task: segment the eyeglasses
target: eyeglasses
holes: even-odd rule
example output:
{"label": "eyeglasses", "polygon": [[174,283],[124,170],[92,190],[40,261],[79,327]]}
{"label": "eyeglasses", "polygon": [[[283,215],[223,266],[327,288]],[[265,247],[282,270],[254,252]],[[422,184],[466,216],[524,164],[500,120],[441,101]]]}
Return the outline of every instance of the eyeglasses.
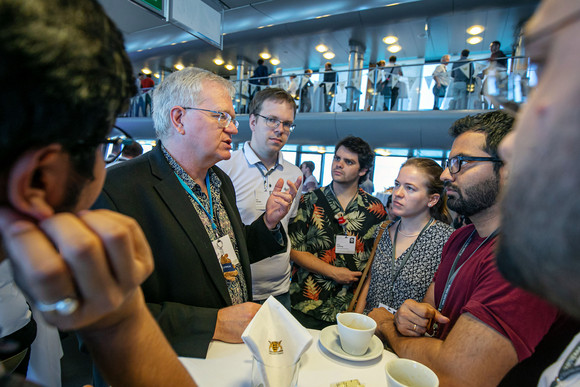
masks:
{"label": "eyeglasses", "polygon": [[289,133],[292,133],[296,126],[295,124],[289,121],[284,122],[278,119],[270,117],[267,117],[256,113],[254,114],[265,119],[266,120],[266,124],[269,128],[274,129],[276,129],[282,124],[284,130]]}
{"label": "eyeglasses", "polygon": [[459,172],[461,168],[465,163],[482,161],[495,162],[503,163],[500,158],[492,157],[483,157],[461,156],[456,156],[447,160],[445,164],[445,168],[448,168],[451,174],[455,174]]}
{"label": "eyeglasses", "polygon": [[234,125],[237,129],[239,127],[239,123],[237,120],[233,119],[231,115],[226,112],[215,111],[211,110],[191,107],[186,107],[182,106],[183,109],[188,110],[194,110],[203,111],[211,113],[212,113],[217,116],[216,117],[218,121],[218,125],[220,128],[224,128],[228,127],[232,121]]}
{"label": "eyeglasses", "polygon": [[136,142],[130,135],[122,129],[114,125],[114,129],[122,133],[122,136],[116,136],[105,139],[98,142],[103,156],[103,158],[106,164],[109,164],[117,160],[121,155],[125,147],[126,146],[131,145]]}

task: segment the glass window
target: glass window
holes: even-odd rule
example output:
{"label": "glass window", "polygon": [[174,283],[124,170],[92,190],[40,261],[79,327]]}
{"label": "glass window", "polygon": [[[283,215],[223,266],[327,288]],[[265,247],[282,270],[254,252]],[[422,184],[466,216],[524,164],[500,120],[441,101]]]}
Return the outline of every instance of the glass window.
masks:
{"label": "glass window", "polygon": [[373,180],[375,192],[382,192],[393,186],[401,166],[407,159],[407,157],[393,156],[376,156],[374,166],[374,178]]}
{"label": "glass window", "polygon": [[283,153],[284,160],[293,164],[296,164],[297,151],[288,151],[282,150],[282,155]]}
{"label": "glass window", "polygon": [[313,175],[317,180],[320,184],[321,179],[322,163],[322,154],[314,153],[302,153],[300,159],[300,161],[298,165],[299,167],[303,162],[307,161],[311,161],[314,162],[315,166],[315,171],[314,169]]}

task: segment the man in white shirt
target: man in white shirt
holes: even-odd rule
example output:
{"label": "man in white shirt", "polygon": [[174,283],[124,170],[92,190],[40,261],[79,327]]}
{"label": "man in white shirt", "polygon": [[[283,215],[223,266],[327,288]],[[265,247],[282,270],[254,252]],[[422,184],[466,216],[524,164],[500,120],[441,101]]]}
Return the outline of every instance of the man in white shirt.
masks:
{"label": "man in white shirt", "polygon": [[[231,158],[217,164],[228,174],[234,185],[236,192],[236,203],[244,223],[250,223],[264,212],[266,202],[276,182],[281,178],[285,181],[295,181],[303,175],[300,169],[284,159],[281,151],[295,127],[294,120],[296,112],[296,105],[292,96],[281,88],[268,88],[257,93],[251,102],[249,124],[252,131],[251,141],[245,143],[242,149],[233,152]],[[289,287],[291,270],[289,257],[290,251],[290,242],[286,251],[251,265],[254,301],[262,303],[271,295],[275,296],[286,308],[290,309]],[[289,212],[280,222],[287,232],[289,220],[296,216],[299,200],[294,200]]]}
{"label": "man in white shirt", "polygon": [[450,60],[450,55],[444,55],[441,59],[441,64],[437,66],[435,70],[432,75],[435,82],[433,89],[434,99],[434,105],[433,110],[439,110],[440,108],[441,102],[445,96],[447,88],[450,82],[450,76],[448,72],[446,67]]}

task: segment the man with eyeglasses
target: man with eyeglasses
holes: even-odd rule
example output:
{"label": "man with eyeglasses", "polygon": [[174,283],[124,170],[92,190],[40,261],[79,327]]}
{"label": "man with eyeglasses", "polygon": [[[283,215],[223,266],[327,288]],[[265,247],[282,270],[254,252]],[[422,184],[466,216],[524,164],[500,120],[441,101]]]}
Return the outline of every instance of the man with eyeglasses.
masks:
{"label": "man with eyeglasses", "polygon": [[509,284],[501,275],[495,264],[495,249],[500,229],[499,192],[506,176],[497,152],[499,143],[512,129],[513,118],[499,110],[459,119],[450,129],[450,134],[455,138],[446,167],[441,176],[446,185],[447,203],[450,209],[469,218],[472,223],[455,231],[444,246],[441,263],[422,303],[407,299],[394,315],[381,308],[375,309],[368,314],[377,321],[377,334],[400,356],[421,362],[437,373],[441,385],[450,386],[479,385],[497,385],[516,364],[529,357],[557,318],[557,310],[539,298]]}
{"label": "man with eyeglasses", "polygon": [[281,178],[272,182],[271,195],[264,198],[264,212],[249,227],[243,224],[237,208],[234,187],[227,175],[214,164],[231,157],[232,136],[236,134],[238,125],[232,103],[234,89],[230,82],[208,71],[195,68],[186,68],[167,77],[155,90],[153,96],[153,121],[159,141],[156,147],[145,155],[110,168],[105,185],[97,206],[111,209],[133,217],[141,225],[152,248],[156,269],[143,285],[146,301],[173,347],[180,356],[205,357],[211,339],[236,343],[241,341],[241,334],[260,306],[252,301],[251,263],[286,250],[287,237],[279,223],[287,213],[297,191],[294,181],[286,181],[287,191],[282,190],[285,183]]}
{"label": "man with eyeglasses", "polygon": [[366,193],[358,186],[366,177],[373,164],[374,154],[368,143],[358,137],[348,136],[337,143],[332,164],[332,182],[327,186],[319,188],[302,196],[297,215],[289,227],[289,235],[292,245],[291,258],[295,265],[290,290],[293,314],[303,326],[313,329],[322,329],[336,323],[336,314],[345,311],[351,302],[357,285],[369,258],[377,228],[387,216],[386,211],[380,200]]}
{"label": "man with eyeglasses", "polygon": [[[0,114],[0,330],[0,386],[29,386],[33,381],[48,386],[61,386],[60,363],[62,352],[58,330],[47,327],[47,323],[65,331],[76,330],[109,383],[116,386],[196,386],[168,343],[145,304],[140,286],[153,270],[153,257],[142,231],[135,221],[126,216],[105,210],[88,211],[99,194],[106,174],[102,148],[117,116],[127,110],[129,100],[135,93],[133,70],[124,46],[122,35],[97,2],[89,0],[0,0],[0,75],[2,108]],[[25,362],[21,376],[11,373],[20,360]],[[26,322],[31,319],[36,322],[36,330]]]}
{"label": "man with eyeglasses", "polygon": [[[580,3],[576,0],[547,0],[542,2],[534,15],[523,29],[526,54],[537,67],[538,81],[536,88],[518,113],[514,131],[500,144],[500,153],[509,172],[509,179],[502,201],[502,238],[499,243],[497,259],[500,271],[512,282],[545,298],[580,320],[580,201],[577,196],[580,191],[580,110],[577,105],[580,98],[580,77],[577,72],[580,47]],[[538,385],[542,387],[556,386],[569,387],[580,385],[580,335],[577,327],[576,334],[557,361],[542,374]]]}
{"label": "man with eyeglasses", "polygon": [[[267,88],[257,93],[252,100],[249,110],[249,123],[252,133],[251,140],[245,143],[242,149],[233,152],[231,159],[219,162],[218,166],[227,173],[235,187],[237,204],[243,223],[249,223],[264,213],[266,201],[273,189],[276,181],[280,179],[287,181],[296,181],[298,187],[302,174],[300,169],[293,164],[285,160],[281,151],[295,127],[294,121],[296,112],[296,105],[292,96],[281,88]],[[289,290],[290,282],[290,243],[284,252],[251,264],[253,295],[255,302],[263,303],[271,294],[290,311],[290,302]],[[289,220],[296,216],[299,200],[294,200],[289,212],[281,221],[282,226],[287,232]],[[283,190],[290,188],[286,185]]]}

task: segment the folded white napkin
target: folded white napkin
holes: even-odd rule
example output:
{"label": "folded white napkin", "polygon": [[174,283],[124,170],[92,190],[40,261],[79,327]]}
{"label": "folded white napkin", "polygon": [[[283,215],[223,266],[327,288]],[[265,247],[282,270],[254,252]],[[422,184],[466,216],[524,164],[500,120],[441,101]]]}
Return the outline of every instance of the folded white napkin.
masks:
{"label": "folded white napkin", "polygon": [[[308,349],[312,342],[312,336],[291,314],[279,301],[270,296],[256,314],[242,334],[242,338],[256,359],[267,366],[274,366],[278,367],[289,366],[298,362],[304,352]],[[264,371],[265,380],[282,381],[281,375],[272,375],[278,371],[272,370]],[[268,383],[265,385],[275,385],[278,383]]]}

